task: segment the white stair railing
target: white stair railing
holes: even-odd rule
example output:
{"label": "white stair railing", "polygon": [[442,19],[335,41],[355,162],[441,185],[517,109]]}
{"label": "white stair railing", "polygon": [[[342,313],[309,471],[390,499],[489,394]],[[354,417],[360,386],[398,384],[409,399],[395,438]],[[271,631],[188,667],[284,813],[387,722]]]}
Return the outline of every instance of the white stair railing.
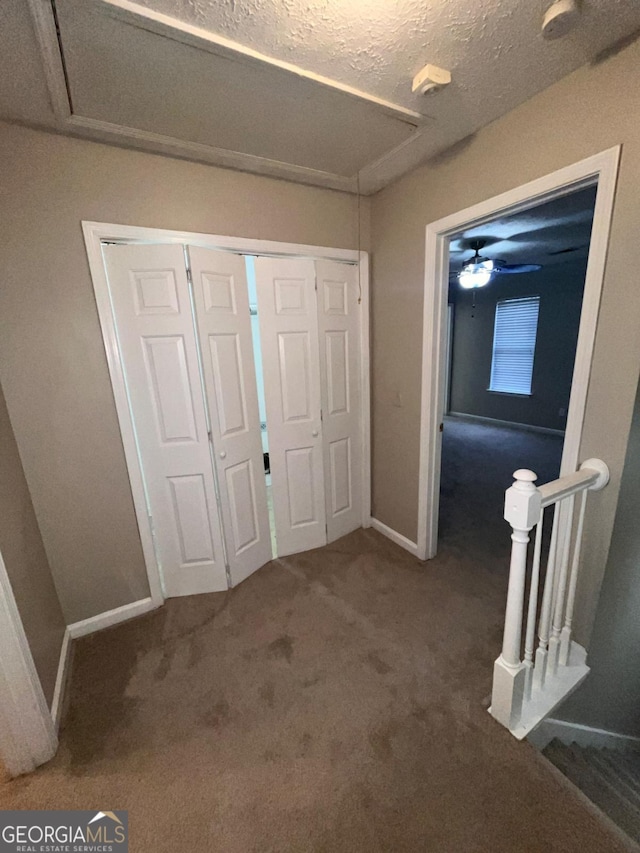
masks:
{"label": "white stair railing", "polygon": [[[526,468],[515,471],[513,485],[506,491],[504,517],[512,526],[512,548],[502,651],[494,666],[491,715],[519,738],[524,737],[582,682],[590,670],[586,663],[586,651],[572,639],[572,628],[587,496],[588,491],[596,491],[605,487],[609,480],[609,470],[605,463],[597,459],[590,459],[582,464],[579,471],[536,488],[536,474]],[[541,603],[539,601],[545,508],[553,506],[553,523]],[[523,625],[530,533],[534,527],[535,532],[524,639]],[[574,528],[576,495],[579,502],[577,521]],[[538,640],[536,649],[536,623]]]}

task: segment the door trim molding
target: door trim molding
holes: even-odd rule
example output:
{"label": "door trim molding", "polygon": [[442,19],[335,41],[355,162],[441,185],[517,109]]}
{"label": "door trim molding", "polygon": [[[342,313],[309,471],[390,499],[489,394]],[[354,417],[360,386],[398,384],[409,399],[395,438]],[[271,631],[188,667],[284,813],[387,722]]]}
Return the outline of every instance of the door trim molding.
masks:
{"label": "door trim molding", "polygon": [[371,460],[370,456],[371,448],[370,359],[370,327],[369,256],[368,252],[360,251],[358,261],[358,276],[361,298],[362,311],[360,327],[360,364],[362,431],[362,527],[367,529],[371,523]]}
{"label": "door trim molding", "polygon": [[151,521],[146,498],[146,494],[138,452],[135,430],[131,415],[118,342],[101,245],[102,240],[108,239],[95,224],[82,222],[86,248],[102,334],[125,454],[135,510],[150,590],[150,597],[156,606],[160,606],[164,601],[165,596],[162,588],[160,571],[155,551]]}
{"label": "door trim molding", "polygon": [[30,772],[53,757],[57,749],[58,741],[52,717],[43,692],[3,559],[0,553],[0,647],[3,651],[0,655],[0,756],[11,777]]}
{"label": "door trim molding", "polygon": [[[131,415],[102,250],[102,242],[159,244],[176,243],[250,255],[277,256],[330,260],[359,265],[362,302],[361,331],[361,392],[363,425],[362,438],[363,527],[369,526],[370,510],[370,423],[369,306],[369,260],[367,252],[362,251],[238,237],[87,221],[82,221],[82,228],[122,439],[150,589],[150,597],[69,626],[72,637],[80,636],[130,617],[120,613],[126,609],[146,606],[138,612],[145,612],[161,605],[165,599],[160,570],[156,555],[134,425]],[[76,633],[86,623],[92,623],[88,630]],[[112,614],[120,614],[114,621],[110,621]],[[104,625],[95,621],[106,620]]]}
{"label": "door trim molding", "polygon": [[621,146],[616,146],[427,225],[425,239],[425,274],[424,295],[419,479],[417,548],[420,559],[429,559],[437,553],[441,448],[439,425],[442,421],[445,356],[445,338],[449,256],[448,245],[450,236],[461,230],[482,224],[500,215],[519,212],[588,186],[598,185],[584,292],[560,476],[576,470],[581,440],[599,309],[604,276]]}

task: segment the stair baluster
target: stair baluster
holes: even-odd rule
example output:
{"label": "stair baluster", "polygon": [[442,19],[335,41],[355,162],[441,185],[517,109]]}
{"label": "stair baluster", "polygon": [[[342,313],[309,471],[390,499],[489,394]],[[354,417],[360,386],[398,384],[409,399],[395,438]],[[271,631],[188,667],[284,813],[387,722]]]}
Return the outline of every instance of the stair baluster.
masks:
{"label": "stair baluster", "polygon": [[[548,664],[552,677],[558,673],[560,643],[560,636],[563,624],[568,574],[574,505],[574,498],[572,494],[561,503],[559,509],[563,531],[560,565],[554,595],[553,616],[551,636],[549,640],[549,657]],[[562,525],[563,517],[566,522]]]}
{"label": "stair baluster", "polygon": [[555,562],[557,547],[557,540],[559,521],[559,512],[556,504],[554,512],[552,531],[544,588],[539,625],[539,645],[536,651],[533,681],[534,686],[538,689],[543,689],[546,678],[548,659],[548,646],[550,630],[553,591],[555,580]]}
{"label": "stair baluster", "polygon": [[525,679],[525,701],[530,701],[532,692],[534,664],[533,660],[535,636],[535,629],[540,572],[540,565],[544,518],[544,514],[541,509],[540,517],[536,527],[536,531],[529,599],[525,644],[524,664],[526,668]]}
{"label": "stair baluster", "polygon": [[572,625],[578,575],[578,571],[581,549],[587,497],[588,491],[583,491],[581,498],[577,530],[575,540],[566,609],[565,622],[561,633],[559,663],[564,666],[569,665],[570,650],[571,646]]}

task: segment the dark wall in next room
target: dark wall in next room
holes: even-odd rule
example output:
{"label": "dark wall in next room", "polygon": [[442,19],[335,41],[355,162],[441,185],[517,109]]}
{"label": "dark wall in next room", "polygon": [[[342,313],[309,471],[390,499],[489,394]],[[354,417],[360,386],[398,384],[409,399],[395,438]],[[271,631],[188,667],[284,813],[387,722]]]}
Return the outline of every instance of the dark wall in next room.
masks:
{"label": "dark wall in next room", "polygon": [[[497,276],[489,285],[475,292],[475,310],[472,306],[474,293],[452,284],[450,297],[455,303],[450,403],[450,411],[518,423],[564,430],[572,379],[587,260],[550,266],[534,273]],[[489,391],[496,303],[501,299],[540,295],[540,305],[532,384],[531,397],[513,396]]]}
{"label": "dark wall in next room", "polygon": [[556,718],[640,739],[640,668],[637,663],[640,647],[640,530],[638,519],[640,508],[640,393],[639,389],[628,446],[610,551],[598,605],[594,630],[589,649],[589,663],[591,673],[582,686],[552,715]]}

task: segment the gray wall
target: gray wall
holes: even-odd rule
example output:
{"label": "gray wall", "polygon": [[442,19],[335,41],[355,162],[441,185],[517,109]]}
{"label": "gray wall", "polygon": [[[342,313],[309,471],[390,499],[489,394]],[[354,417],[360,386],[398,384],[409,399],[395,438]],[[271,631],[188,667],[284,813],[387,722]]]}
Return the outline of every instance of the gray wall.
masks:
{"label": "gray wall", "polygon": [[553,716],[562,719],[640,738],[640,437],[640,392],[637,397],[608,562],[602,587],[588,659],[592,671],[583,685]]}
{"label": "gray wall", "polygon": [[2,392],[0,387],[0,549],[43,690],[50,706],[53,695],[60,653],[65,630],[65,623],[47,560]]}
{"label": "gray wall", "polygon": [[[476,309],[472,309],[473,291],[457,289],[455,304],[450,410],[456,412],[556,429],[564,429],[572,379],[582,300],[586,262],[555,265],[534,273],[498,276],[486,287],[476,291]],[[540,295],[540,305],[531,397],[521,397],[496,393],[488,391],[491,369],[495,309],[498,300]],[[564,408],[564,416],[558,412]]]}
{"label": "gray wall", "polygon": [[598,455],[608,462],[612,475],[609,487],[593,497],[588,513],[581,583],[577,594],[576,629],[586,643],[591,629],[610,540],[640,367],[640,297],[635,270],[640,219],[640,88],[638,81],[640,42],[636,42],[602,60],[585,66],[374,196],[371,214],[373,261],[372,307],[373,511],[376,518],[415,542],[417,536],[425,237],[427,224],[616,145],[622,145],[622,151],[580,452],[583,459]]}

